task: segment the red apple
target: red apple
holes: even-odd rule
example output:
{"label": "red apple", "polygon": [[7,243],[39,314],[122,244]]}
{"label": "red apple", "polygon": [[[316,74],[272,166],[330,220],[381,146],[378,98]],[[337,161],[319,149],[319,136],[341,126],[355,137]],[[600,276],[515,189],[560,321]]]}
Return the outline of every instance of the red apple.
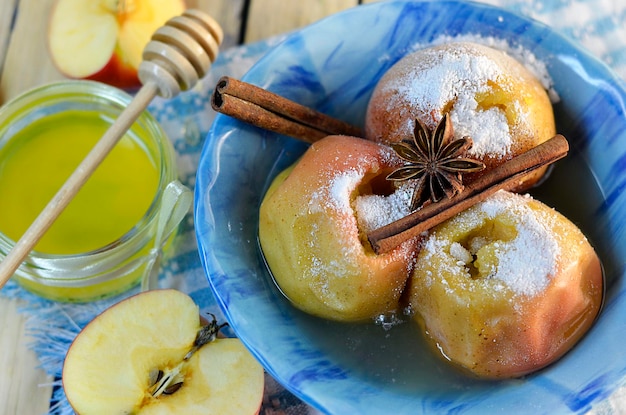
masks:
{"label": "red apple", "polygon": [[181,0],[58,0],[53,9],[49,25],[48,38],[49,52],[54,63],[60,72],[69,78],[98,80],[122,88],[131,88],[141,86],[136,72],[142,58],[142,52],[154,32],[169,19],[185,12],[185,2]]}

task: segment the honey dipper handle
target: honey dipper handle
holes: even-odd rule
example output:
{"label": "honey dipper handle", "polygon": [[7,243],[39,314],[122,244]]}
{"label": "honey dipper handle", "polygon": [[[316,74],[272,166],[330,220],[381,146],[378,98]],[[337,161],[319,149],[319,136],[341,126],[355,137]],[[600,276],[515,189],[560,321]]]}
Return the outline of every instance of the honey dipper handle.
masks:
{"label": "honey dipper handle", "polygon": [[0,263],[0,288],[3,287],[37,243],[71,201],[84,184],[138,117],[156,95],[158,91],[158,85],[152,81],[142,86],[132,101],[125,109],[87,155],[14,246]]}

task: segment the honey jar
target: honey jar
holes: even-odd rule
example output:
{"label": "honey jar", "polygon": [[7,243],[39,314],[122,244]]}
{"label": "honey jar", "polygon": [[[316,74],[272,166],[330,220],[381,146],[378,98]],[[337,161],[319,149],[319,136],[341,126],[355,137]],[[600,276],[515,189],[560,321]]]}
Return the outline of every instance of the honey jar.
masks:
{"label": "honey jar", "polygon": [[[158,122],[145,110],[101,164],[37,244],[13,276],[21,286],[41,296],[60,301],[82,302],[101,298],[122,292],[137,283],[161,257],[162,251],[190,202],[189,190],[178,182],[175,155],[170,141]],[[2,260],[90,150],[133,98],[120,90],[104,84],[83,80],[57,82],[33,89],[12,100],[0,109],[0,260]],[[178,217],[172,218],[170,212],[179,200],[187,206],[178,206]]]}

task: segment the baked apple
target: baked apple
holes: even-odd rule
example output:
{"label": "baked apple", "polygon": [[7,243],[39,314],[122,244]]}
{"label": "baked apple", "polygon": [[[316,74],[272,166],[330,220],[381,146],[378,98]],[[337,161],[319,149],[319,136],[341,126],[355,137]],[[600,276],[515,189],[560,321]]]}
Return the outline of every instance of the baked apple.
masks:
{"label": "baked apple", "polygon": [[[474,178],[547,140],[555,135],[555,123],[551,102],[544,86],[524,65],[506,53],[483,45],[467,42],[454,42],[421,49],[402,58],[384,74],[375,87],[367,108],[365,122],[365,137],[373,141],[390,143],[410,138],[417,120],[430,130],[434,130],[445,114],[449,114],[454,127],[454,137],[458,139],[468,135],[473,141],[473,145],[467,155],[484,163],[487,168],[482,172],[464,176],[467,184]],[[546,172],[544,167],[521,180],[516,190],[520,191],[533,185]]]}
{"label": "baked apple", "polygon": [[421,248],[408,288],[410,306],[418,323],[436,352],[459,367],[482,378],[503,378],[518,377],[545,367],[566,353],[588,330],[598,315],[603,299],[603,275],[600,262],[594,250],[580,230],[564,216],[531,197],[500,191],[493,196],[435,227]]}
{"label": "baked apple", "polygon": [[[296,164],[277,176],[268,190],[260,207],[259,236],[262,250],[275,281],[283,293],[297,308],[314,315],[338,321],[363,321],[396,311],[414,259],[416,240],[408,241],[386,254],[376,255],[370,247],[356,209],[358,198],[376,195],[383,197],[389,193],[396,193],[385,177],[400,161],[390,148],[360,138],[341,136],[330,136],[313,144]],[[393,212],[385,212],[384,216],[389,218]]]}

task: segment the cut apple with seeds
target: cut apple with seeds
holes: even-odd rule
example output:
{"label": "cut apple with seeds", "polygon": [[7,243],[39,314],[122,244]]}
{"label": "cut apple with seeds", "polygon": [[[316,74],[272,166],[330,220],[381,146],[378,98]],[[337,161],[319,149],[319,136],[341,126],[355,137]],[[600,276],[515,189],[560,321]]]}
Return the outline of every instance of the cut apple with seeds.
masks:
{"label": "cut apple with seeds", "polygon": [[219,327],[214,320],[202,327],[198,308],[190,296],[175,290],[152,290],[133,296],[114,305],[92,320],[78,335],[68,350],[63,369],[62,379],[66,397],[77,414],[143,414],[257,414],[260,407],[264,389],[264,370],[237,338],[216,338]]}
{"label": "cut apple with seeds", "polygon": [[71,78],[96,80],[123,88],[140,87],[137,71],[142,58],[142,52],[154,32],[163,25],[167,20],[184,12],[185,4],[183,0],[57,0],[52,12],[48,34],[49,51],[55,65],[62,74]]}

